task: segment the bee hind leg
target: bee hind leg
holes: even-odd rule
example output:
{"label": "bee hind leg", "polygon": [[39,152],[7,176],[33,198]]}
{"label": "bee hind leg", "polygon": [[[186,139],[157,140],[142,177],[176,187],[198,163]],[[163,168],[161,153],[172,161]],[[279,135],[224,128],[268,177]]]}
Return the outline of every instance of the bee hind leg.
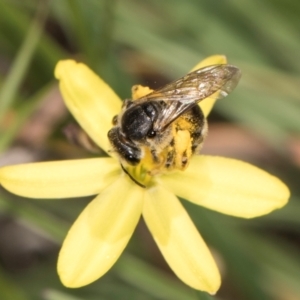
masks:
{"label": "bee hind leg", "polygon": [[165,163],[164,162],[165,169],[170,170],[175,169],[184,170],[188,165],[191,154],[192,156],[191,147],[191,139],[189,131],[185,130],[178,130],[177,129],[176,134],[170,143],[170,144],[167,148],[166,152],[166,156]]}

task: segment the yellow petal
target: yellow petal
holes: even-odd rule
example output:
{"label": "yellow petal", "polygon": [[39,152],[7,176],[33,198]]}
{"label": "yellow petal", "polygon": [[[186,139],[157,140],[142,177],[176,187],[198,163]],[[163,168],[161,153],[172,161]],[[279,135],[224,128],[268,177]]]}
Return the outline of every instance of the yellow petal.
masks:
{"label": "yellow petal", "polygon": [[164,257],[172,269],[181,280],[193,288],[211,293],[215,293],[218,289],[220,285],[220,277],[219,272],[210,252],[202,238],[178,199],[172,194],[160,186],[157,186],[149,190],[145,195],[145,201],[143,211],[143,215],[148,226],[154,238]]}
{"label": "yellow petal", "polygon": [[128,242],[140,217],[143,203],[143,196],[144,190],[136,185],[125,176],[120,176],[119,179],[112,184],[90,203],[80,215],[71,228],[63,244],[58,261],[58,272],[64,285],[68,287],[80,287],[88,284],[96,280],[109,270],[121,254]]}
{"label": "yellow petal", "polygon": [[172,174],[161,177],[162,183],[177,195],[197,204],[227,214],[240,217],[249,218],[255,217],[266,214],[285,205],[290,195],[289,190],[285,184],[277,178],[262,170],[254,166],[244,162],[227,158],[207,156],[198,156],[193,158],[189,166],[185,172],[181,172],[177,171]]}
{"label": "yellow petal", "polygon": [[0,168],[0,184],[5,188],[11,192],[18,195],[33,198],[66,198],[92,195],[97,194],[115,179],[120,172],[119,164],[113,158],[96,158],[92,159],[86,159],[50,162],[34,163],[19,165],[14,165]]}
{"label": "yellow petal", "polygon": [[60,89],[67,107],[81,126],[89,135],[103,150],[107,151],[111,148],[107,137],[107,133],[112,126],[112,118],[120,112],[121,106],[121,102],[119,98],[110,87],[91,70],[85,65],[81,63],[77,63],[72,60],[67,60],[58,62],[55,71],[55,76],[60,82]]}
{"label": "yellow petal", "polygon": [[[212,55],[214,56],[210,56],[203,60],[194,67],[191,71],[194,71],[201,68],[212,65],[217,64],[226,64],[227,62],[226,56],[222,55]],[[215,103],[216,99],[217,98],[209,97],[203,101],[199,103],[199,105],[203,112],[206,118],[208,116]]]}
{"label": "yellow petal", "polygon": [[217,64],[225,64],[227,63],[227,59],[226,56],[222,55],[212,55],[199,62],[191,71],[191,72],[204,67]]}

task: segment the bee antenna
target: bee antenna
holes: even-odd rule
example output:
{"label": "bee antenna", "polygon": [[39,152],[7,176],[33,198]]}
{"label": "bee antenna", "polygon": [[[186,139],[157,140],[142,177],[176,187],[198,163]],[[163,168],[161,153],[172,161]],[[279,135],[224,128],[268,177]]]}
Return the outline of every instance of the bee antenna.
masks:
{"label": "bee antenna", "polygon": [[145,188],[147,187],[136,180],[136,179],[132,177],[130,173],[126,170],[122,164],[121,162],[121,167],[124,172],[130,177],[130,179],[138,185],[143,188]]}

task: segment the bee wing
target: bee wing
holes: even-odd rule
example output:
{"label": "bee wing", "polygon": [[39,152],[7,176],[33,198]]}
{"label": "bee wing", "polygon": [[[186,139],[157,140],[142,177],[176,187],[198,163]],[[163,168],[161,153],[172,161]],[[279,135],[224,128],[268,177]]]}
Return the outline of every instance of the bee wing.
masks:
{"label": "bee wing", "polygon": [[241,76],[241,72],[237,67],[230,65],[223,64],[221,65],[213,65],[196,70],[173,82],[135,101],[136,105],[147,101],[159,101],[163,103],[163,108],[154,124],[153,131],[163,131],[166,127],[194,105],[208,97],[221,98],[226,97],[236,86]]}

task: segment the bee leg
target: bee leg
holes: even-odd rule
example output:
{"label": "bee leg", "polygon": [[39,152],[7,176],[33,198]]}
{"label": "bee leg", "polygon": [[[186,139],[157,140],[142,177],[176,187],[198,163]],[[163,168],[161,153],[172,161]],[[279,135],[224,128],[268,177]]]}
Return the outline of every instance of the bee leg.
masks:
{"label": "bee leg", "polygon": [[168,145],[167,155],[165,163],[165,167],[168,169],[169,169],[174,165],[174,161],[176,153],[174,146],[175,144],[174,137],[171,141],[169,147]]}
{"label": "bee leg", "polygon": [[187,166],[189,161],[188,152],[186,149],[182,154],[181,161],[181,165],[182,169],[185,169]]}
{"label": "bee leg", "polygon": [[152,148],[150,151],[152,159],[151,167],[152,165],[152,167],[150,171],[149,172],[150,175],[153,176],[158,174],[161,173],[162,169],[162,167],[164,164],[164,160],[162,156],[157,153],[156,149]]}
{"label": "bee leg", "polygon": [[183,170],[188,166],[189,160],[192,154],[192,142],[191,135],[189,131],[190,130],[178,130],[178,131],[175,138],[175,146],[174,148],[176,152],[174,164],[174,167],[178,169]]}
{"label": "bee leg", "polygon": [[154,149],[152,149],[150,150],[153,161],[155,164],[159,164],[160,162],[160,160],[156,150]]}
{"label": "bee leg", "polygon": [[202,148],[205,137],[206,138],[208,130],[208,128],[206,120],[205,121],[202,127],[199,126],[199,129],[194,131],[195,132],[191,132],[192,144],[192,153],[195,154],[199,154]]}

